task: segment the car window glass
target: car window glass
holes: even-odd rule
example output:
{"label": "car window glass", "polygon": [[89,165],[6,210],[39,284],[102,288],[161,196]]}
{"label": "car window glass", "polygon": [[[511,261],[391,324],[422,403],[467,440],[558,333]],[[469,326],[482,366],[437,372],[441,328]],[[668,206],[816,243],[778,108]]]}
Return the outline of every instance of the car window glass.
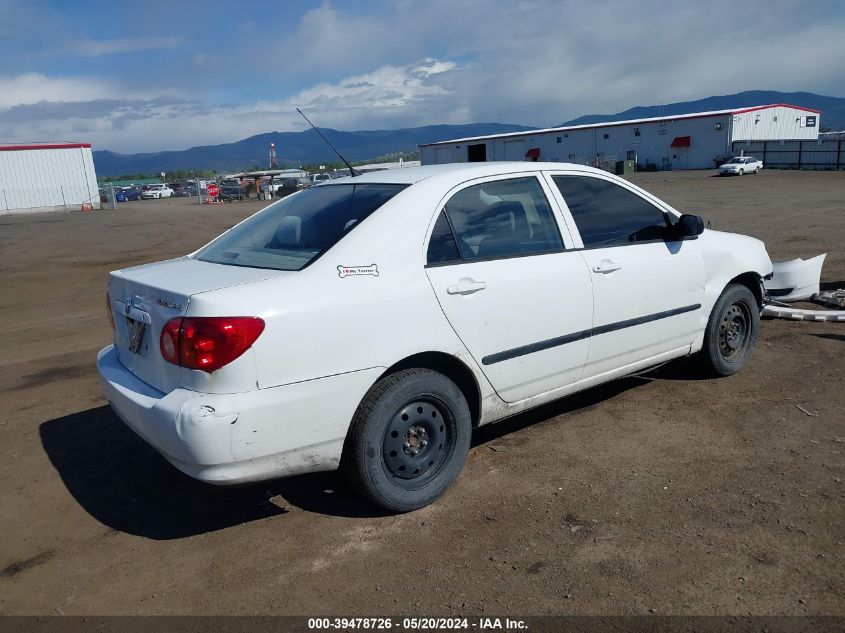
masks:
{"label": "car window glass", "polygon": [[427,263],[431,264],[436,263],[443,263],[460,261],[460,255],[458,251],[457,245],[444,210],[440,214],[433,229],[428,248],[427,257]]}
{"label": "car window glass", "polygon": [[633,242],[654,239],[662,239],[666,233],[666,219],[662,211],[636,194],[614,183],[602,179],[585,176],[554,176],[553,180],[562,194],[580,233],[585,247],[627,245]]}
{"label": "car window glass", "polygon": [[521,178],[489,182],[471,186],[458,192],[448,200],[445,208],[462,260],[470,260],[544,253],[562,250],[563,246],[559,231],[547,200],[537,179],[533,177]]}
{"label": "car window glass", "polygon": [[325,185],[308,189],[282,199],[241,223],[199,252],[196,258],[202,261],[240,266],[286,270],[299,270],[326,251],[368,216],[407,186],[399,184],[347,184],[343,185]]}

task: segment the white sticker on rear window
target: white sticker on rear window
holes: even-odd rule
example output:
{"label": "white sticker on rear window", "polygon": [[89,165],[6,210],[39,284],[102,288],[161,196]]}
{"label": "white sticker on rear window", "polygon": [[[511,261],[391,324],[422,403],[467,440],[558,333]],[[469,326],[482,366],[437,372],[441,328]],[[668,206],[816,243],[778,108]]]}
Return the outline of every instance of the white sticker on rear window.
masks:
{"label": "white sticker on rear window", "polygon": [[339,277],[344,278],[349,276],[362,275],[366,275],[379,276],[379,272],[376,263],[368,266],[345,266],[339,265],[337,268]]}

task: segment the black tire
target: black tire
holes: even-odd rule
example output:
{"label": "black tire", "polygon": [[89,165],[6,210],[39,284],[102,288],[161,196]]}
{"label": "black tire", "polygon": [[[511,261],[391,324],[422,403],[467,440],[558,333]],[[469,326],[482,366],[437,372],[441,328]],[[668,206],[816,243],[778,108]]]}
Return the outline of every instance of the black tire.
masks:
{"label": "black tire", "polygon": [[740,284],[729,284],[715,304],[708,321],[702,349],[699,355],[702,367],[711,375],[722,376],[732,375],[742,369],[750,359],[757,339],[759,324],[759,308],[755,296],[749,288]]}
{"label": "black tire", "polygon": [[739,177],[744,175],[744,171],[745,170],[741,169],[738,172]]}
{"label": "black tire", "polygon": [[399,371],[380,380],[367,393],[353,418],[344,448],[341,469],[359,493],[374,504],[392,512],[408,512],[430,504],[441,496],[457,478],[464,464],[470,445],[472,428],[469,408],[462,392],[449,378],[435,371],[417,368]]}

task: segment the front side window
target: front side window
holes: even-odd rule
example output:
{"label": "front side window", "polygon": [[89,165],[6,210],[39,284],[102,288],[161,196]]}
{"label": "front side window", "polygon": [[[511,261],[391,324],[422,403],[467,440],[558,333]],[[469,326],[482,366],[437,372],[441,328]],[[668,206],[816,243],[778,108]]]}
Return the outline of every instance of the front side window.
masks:
{"label": "front side window", "polygon": [[606,247],[630,244],[634,242],[662,238],[666,235],[667,221],[662,211],[636,194],[614,183],[602,179],[585,176],[554,176],[554,181],[561,193],[572,215],[585,247]]}
{"label": "front side window", "polygon": [[243,222],[200,251],[196,258],[202,261],[240,266],[294,271],[302,268],[321,255],[367,217],[407,186],[400,184],[344,184],[314,187],[284,198]]}
{"label": "front side window", "polygon": [[[563,250],[561,237],[547,200],[536,177],[514,179],[494,181],[468,187],[460,191],[449,199],[444,209],[461,259],[465,261],[546,253]],[[446,222],[440,226],[445,230]]]}

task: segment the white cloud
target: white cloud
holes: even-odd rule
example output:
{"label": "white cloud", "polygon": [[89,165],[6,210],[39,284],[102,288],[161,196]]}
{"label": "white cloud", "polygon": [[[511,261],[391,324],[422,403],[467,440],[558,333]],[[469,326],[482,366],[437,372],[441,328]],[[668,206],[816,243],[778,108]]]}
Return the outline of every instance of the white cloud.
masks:
{"label": "white cloud", "polygon": [[178,47],[182,42],[181,38],[150,35],[146,35],[141,37],[105,39],[82,39],[75,41],[70,48],[71,52],[86,56],[96,56],[150,50],[157,50]]}
{"label": "white cloud", "polygon": [[7,75],[0,75],[0,109],[9,108],[16,105],[31,104],[43,101],[84,101],[101,98],[115,97],[116,91],[115,85],[101,79],[73,77],[49,77],[39,73],[30,72],[13,76]]}
{"label": "white cloud", "polygon": [[[450,89],[442,77],[461,68],[455,62],[426,59],[406,66],[384,66],[372,72],[349,77],[337,83],[320,83],[281,101],[262,101],[250,104],[209,107],[197,101],[163,96],[127,99],[86,98],[82,84],[73,83],[75,90],[55,94],[74,95],[57,103],[41,99],[45,91],[34,93],[24,102],[2,104],[6,109],[0,109],[0,125],[15,129],[15,139],[67,138],[70,131],[82,140],[93,142],[98,148],[127,152],[154,151],[166,149],[183,149],[191,145],[224,143],[271,130],[303,129],[306,125],[295,109],[300,106],[319,126],[346,129],[360,129],[378,124],[387,128],[401,126],[414,118],[413,109],[430,113],[441,104],[448,108]],[[436,117],[455,118],[447,112],[440,112]]]}

